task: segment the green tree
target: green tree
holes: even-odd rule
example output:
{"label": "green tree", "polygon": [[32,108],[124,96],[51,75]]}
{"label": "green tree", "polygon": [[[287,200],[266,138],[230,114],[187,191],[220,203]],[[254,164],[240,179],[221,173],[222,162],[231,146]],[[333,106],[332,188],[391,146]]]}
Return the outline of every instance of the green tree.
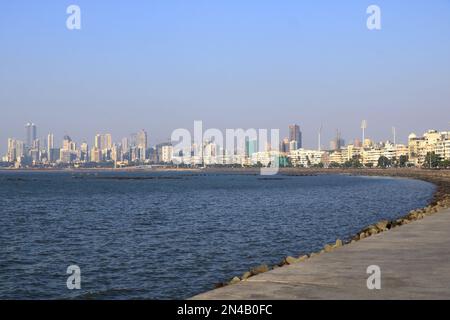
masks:
{"label": "green tree", "polygon": [[388,158],[384,156],[380,156],[378,160],[378,167],[383,168],[387,168],[387,167],[391,166],[391,162]]}
{"label": "green tree", "polygon": [[398,167],[399,165],[399,161],[395,155],[391,160],[391,166],[394,167]]}
{"label": "green tree", "polygon": [[359,162],[359,157],[355,156],[350,160],[346,161],[343,166],[346,168],[358,168],[362,167],[362,165],[360,161]]}
{"label": "green tree", "polygon": [[401,167],[405,167],[407,164],[408,160],[409,160],[407,155],[401,155],[399,158],[399,166]]}
{"label": "green tree", "polygon": [[329,168],[339,168],[342,166],[336,162],[332,162],[329,164]]}
{"label": "green tree", "polygon": [[435,154],[435,152],[428,152],[425,158],[425,160],[423,164],[423,167],[430,168],[436,168],[440,166],[441,164],[441,160],[439,156],[440,155]]}
{"label": "green tree", "polygon": [[441,163],[441,167],[446,168],[450,168],[450,160],[443,160]]}

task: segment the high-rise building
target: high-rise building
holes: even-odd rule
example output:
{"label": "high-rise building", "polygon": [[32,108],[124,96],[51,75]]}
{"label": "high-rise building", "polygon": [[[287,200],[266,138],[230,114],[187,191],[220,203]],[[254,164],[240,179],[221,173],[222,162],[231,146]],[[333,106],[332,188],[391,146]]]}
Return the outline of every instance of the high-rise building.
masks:
{"label": "high-rise building", "polygon": [[83,142],[80,147],[80,160],[84,162],[90,161],[89,160],[89,147],[87,143],[85,142]]}
{"label": "high-rise building", "polygon": [[15,162],[16,160],[16,140],[14,139],[9,138],[8,141],[7,156],[8,162]]}
{"label": "high-rise building", "polygon": [[67,135],[65,136],[64,136],[62,148],[60,150],[59,160],[63,163],[67,163],[68,164],[73,162],[77,157],[77,150],[76,143]]}
{"label": "high-rise building", "polygon": [[146,158],[146,153],[148,145],[148,139],[147,132],[144,130],[142,130],[138,132],[136,136],[136,145],[138,152],[138,158],[140,161],[144,161]]}
{"label": "high-rise building", "polygon": [[28,123],[25,125],[26,131],[26,147],[28,148],[32,148],[32,146],[35,139],[36,141],[37,135],[37,129],[35,124],[33,123]]}
{"label": "high-rise building", "polygon": [[289,142],[296,141],[296,149],[302,148],[302,134],[300,130],[300,127],[296,124],[294,124],[289,126]]}
{"label": "high-rise building", "polygon": [[[171,145],[165,145],[161,147],[161,162],[166,163],[170,163],[173,159],[173,146]],[[212,154],[212,151],[211,152]]]}
{"label": "high-rise building", "polygon": [[246,139],[246,144],[245,149],[246,147],[246,152],[245,152],[247,157],[251,157],[252,155],[253,154],[258,152],[258,142],[259,141],[255,140]]}
{"label": "high-rise building", "polygon": [[102,153],[100,149],[96,147],[93,147],[90,153],[90,161],[93,162],[101,162],[102,160]]}
{"label": "high-rise building", "polygon": [[341,148],[345,146],[345,140],[341,138],[341,132],[338,130],[336,130],[336,135],[335,139],[333,139],[330,143],[330,150],[336,150],[336,151],[341,149]]}
{"label": "high-rise building", "polygon": [[49,152],[48,159],[50,163],[54,163],[60,160],[60,148],[51,148]]}
{"label": "high-rise building", "polygon": [[69,137],[71,136],[65,135],[63,141],[62,150],[75,151],[76,151],[76,143]]}
{"label": "high-rise building", "polygon": [[121,145],[122,153],[128,153],[130,147],[128,138],[124,137],[122,140]]}
{"label": "high-rise building", "polygon": [[49,135],[48,133],[47,140],[47,151],[48,157],[50,157],[51,149],[55,148],[54,147],[54,135],[50,133]]}
{"label": "high-rise building", "polygon": [[281,152],[285,153],[289,153],[290,151],[289,147],[290,145],[289,138],[284,138],[280,144],[280,148]]}
{"label": "high-rise building", "polygon": [[112,138],[111,134],[97,134],[95,137],[95,144],[94,142],[95,147],[101,150],[110,150],[112,147]]}

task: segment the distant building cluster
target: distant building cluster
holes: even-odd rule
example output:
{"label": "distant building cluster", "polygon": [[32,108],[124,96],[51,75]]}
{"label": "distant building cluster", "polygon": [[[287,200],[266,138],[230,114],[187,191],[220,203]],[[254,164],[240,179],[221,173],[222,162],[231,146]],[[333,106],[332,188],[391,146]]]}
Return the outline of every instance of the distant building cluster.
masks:
{"label": "distant building cluster", "polygon": [[412,166],[449,167],[450,157],[450,131],[440,132],[434,130],[429,130],[420,137],[413,133],[408,136],[408,145],[394,143],[390,141],[376,143],[370,139],[366,138],[362,141],[356,138],[353,143],[345,145],[344,141],[340,137],[339,133],[335,140],[330,143],[330,149],[326,151],[310,150],[300,149],[291,151],[288,156],[291,160],[291,165],[296,166],[309,167],[313,166],[334,167],[401,167]]}
{"label": "distant building cluster", "polygon": [[40,166],[84,166],[88,165],[93,166],[113,164],[137,164],[144,163],[151,159],[155,162],[159,162],[163,155],[155,153],[153,148],[148,148],[148,138],[147,133],[144,129],[126,138],[123,138],[120,143],[114,143],[111,134],[107,133],[103,134],[98,134],[94,136],[92,147],[86,142],[79,144],[74,141],[67,135],[64,137],[60,146],[56,146],[53,133],[48,134],[46,140],[42,143],[40,139],[37,139],[37,132],[36,125],[32,123],[28,123],[25,127],[26,131],[26,141],[10,138],[8,140],[8,151],[2,162],[13,164],[17,167]]}
{"label": "distant building cluster", "polygon": [[363,122],[363,140],[355,139],[351,144],[346,144],[339,131],[336,132],[336,138],[331,141],[329,149],[325,150],[321,149],[319,132],[319,144],[317,150],[304,149],[302,143],[302,133],[298,124],[289,125],[289,136],[281,140],[277,151],[269,145],[259,145],[259,141],[246,138],[244,144],[235,146],[235,150],[229,151],[212,141],[205,141],[200,145],[193,143],[182,150],[175,151],[174,146],[169,142],[150,147],[147,132],[143,130],[122,139],[119,143],[114,142],[111,133],[96,134],[90,147],[86,141],[79,144],[72,140],[69,135],[64,136],[61,144],[57,147],[53,134],[48,134],[44,142],[37,138],[37,126],[33,123],[26,123],[25,128],[25,140],[9,138],[7,153],[2,159],[2,166],[27,167],[122,167],[153,164],[195,166],[268,166],[277,158],[280,166],[305,167],[353,167],[428,166],[432,167],[449,166],[450,156],[450,132],[439,132],[431,129],[419,137],[413,133],[409,135],[407,145],[388,141],[377,143],[365,137],[365,122]]}

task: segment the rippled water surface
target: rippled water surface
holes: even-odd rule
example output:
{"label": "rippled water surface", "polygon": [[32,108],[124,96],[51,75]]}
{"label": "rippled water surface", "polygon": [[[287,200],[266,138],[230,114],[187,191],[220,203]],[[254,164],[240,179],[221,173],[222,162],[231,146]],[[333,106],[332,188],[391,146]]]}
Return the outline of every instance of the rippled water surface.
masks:
{"label": "rippled water surface", "polygon": [[[312,252],[337,238],[345,238],[374,222],[399,216],[414,208],[425,205],[432,195],[435,186],[416,180],[331,175],[303,177],[299,176],[279,176],[267,179],[251,175],[177,173],[100,173],[96,174],[0,172],[0,298],[91,298],[95,299],[164,298],[185,298],[212,288],[214,284],[228,279],[262,263],[272,265],[277,263],[285,256]],[[74,263],[81,268],[82,290],[68,290],[66,268]]]}

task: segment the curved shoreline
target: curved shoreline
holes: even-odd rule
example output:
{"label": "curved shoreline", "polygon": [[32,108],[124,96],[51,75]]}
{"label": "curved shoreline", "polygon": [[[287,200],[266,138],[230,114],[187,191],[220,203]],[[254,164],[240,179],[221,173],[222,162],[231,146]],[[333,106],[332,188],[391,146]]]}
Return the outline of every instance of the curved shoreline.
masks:
{"label": "curved shoreline", "polygon": [[407,178],[425,181],[433,184],[437,187],[432,198],[426,207],[416,209],[412,210],[402,217],[392,220],[385,220],[379,221],[362,229],[354,235],[343,240],[337,239],[335,243],[329,244],[325,244],[322,250],[297,257],[288,256],[275,266],[261,265],[253,268],[242,275],[233,277],[230,281],[216,284],[215,289],[245,281],[254,276],[288,265],[300,263],[322,254],[330,252],[337,248],[347,245],[372,236],[410,223],[441,211],[450,208],[450,170],[399,169],[336,169],[338,170],[322,169],[317,170],[311,169],[300,169],[290,168],[281,170],[280,174],[289,175],[336,174],[347,174],[359,176],[372,176],[402,178]]}

